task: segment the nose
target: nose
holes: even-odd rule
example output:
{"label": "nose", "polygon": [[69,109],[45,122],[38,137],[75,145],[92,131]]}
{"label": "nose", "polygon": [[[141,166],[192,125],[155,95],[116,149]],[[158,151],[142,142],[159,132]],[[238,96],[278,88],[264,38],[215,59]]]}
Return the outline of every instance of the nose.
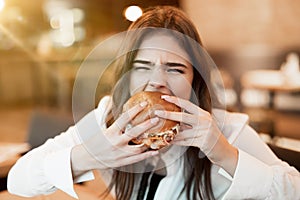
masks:
{"label": "nose", "polygon": [[164,70],[160,68],[156,68],[158,69],[153,70],[149,79],[148,85],[152,88],[158,90],[156,89],[166,88],[167,86],[167,76]]}

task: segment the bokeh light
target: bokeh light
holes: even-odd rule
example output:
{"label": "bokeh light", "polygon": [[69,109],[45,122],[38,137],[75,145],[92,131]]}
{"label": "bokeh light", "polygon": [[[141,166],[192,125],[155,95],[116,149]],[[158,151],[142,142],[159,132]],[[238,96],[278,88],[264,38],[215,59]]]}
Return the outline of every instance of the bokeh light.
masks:
{"label": "bokeh light", "polygon": [[143,13],[141,8],[137,6],[130,6],[126,8],[125,12],[125,16],[127,20],[132,21],[136,21],[142,14]]}

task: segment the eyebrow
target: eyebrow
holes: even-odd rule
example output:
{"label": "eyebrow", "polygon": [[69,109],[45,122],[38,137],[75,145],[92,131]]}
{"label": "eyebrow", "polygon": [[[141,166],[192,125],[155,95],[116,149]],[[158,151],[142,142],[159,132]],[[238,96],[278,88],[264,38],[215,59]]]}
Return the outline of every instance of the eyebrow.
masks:
{"label": "eyebrow", "polygon": [[155,64],[155,63],[150,61],[144,60],[134,60],[133,63],[147,64],[148,65],[154,66]]}
{"label": "eyebrow", "polygon": [[[181,66],[182,67],[187,68],[187,66],[185,64],[176,62],[168,62],[164,64],[163,65],[171,67],[177,66]],[[154,66],[155,64],[155,63],[150,61],[144,60],[134,60],[133,63],[148,64],[146,65]]]}
{"label": "eyebrow", "polygon": [[168,62],[164,65],[172,67],[175,66],[180,66],[186,68],[188,67],[186,65],[182,63],[172,62]]}

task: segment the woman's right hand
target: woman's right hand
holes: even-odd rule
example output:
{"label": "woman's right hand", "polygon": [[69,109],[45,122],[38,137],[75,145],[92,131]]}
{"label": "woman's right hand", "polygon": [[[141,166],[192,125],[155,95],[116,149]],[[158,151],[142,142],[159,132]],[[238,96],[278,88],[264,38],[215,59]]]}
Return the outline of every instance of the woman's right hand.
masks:
{"label": "woman's right hand", "polygon": [[138,162],[147,158],[158,154],[158,151],[146,151],[147,147],[140,145],[128,145],[129,141],[138,136],[157,124],[159,120],[157,117],[148,120],[134,127],[125,130],[127,125],[138,113],[144,109],[147,104],[148,103],[144,102],[133,107],[126,112],[122,113],[118,119],[108,128],[99,132],[81,144],[74,147],[71,152],[71,164],[74,175],[79,174],[92,169],[104,169],[120,167]]}

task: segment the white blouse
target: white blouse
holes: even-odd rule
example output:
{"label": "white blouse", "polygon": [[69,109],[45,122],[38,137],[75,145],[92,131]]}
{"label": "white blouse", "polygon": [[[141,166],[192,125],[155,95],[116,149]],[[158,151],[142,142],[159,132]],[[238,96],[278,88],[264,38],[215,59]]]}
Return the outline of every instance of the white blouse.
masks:
{"label": "white blouse", "polygon": [[[220,129],[231,144],[239,149],[238,164],[233,178],[221,168],[213,164],[211,173],[213,193],[216,199],[276,199],[280,200],[285,199],[300,199],[300,174],[295,168],[290,166],[276,157],[266,144],[262,141],[254,130],[247,125],[248,119],[247,115],[239,113],[231,113],[219,110],[214,110],[213,113],[216,118]],[[48,194],[60,189],[73,197],[78,198],[72,184],[93,179],[93,173],[90,171],[77,177],[72,176],[70,161],[71,149],[76,145],[97,132],[101,128],[105,128],[104,120],[108,109],[110,106],[110,97],[104,97],[100,102],[97,108],[85,116],[74,126],[54,138],[48,140],[41,146],[32,150],[18,160],[8,174],[7,187],[10,193],[22,196],[29,197],[42,194]],[[183,163],[181,158],[172,166],[167,167],[167,176],[161,180],[157,189],[154,199],[177,199],[184,184],[183,173],[177,173],[183,171]],[[107,182],[110,178],[111,170],[101,171],[103,179]],[[80,130],[85,130],[88,128],[89,135],[83,136]],[[185,195],[181,195],[179,199],[185,199]]]}

